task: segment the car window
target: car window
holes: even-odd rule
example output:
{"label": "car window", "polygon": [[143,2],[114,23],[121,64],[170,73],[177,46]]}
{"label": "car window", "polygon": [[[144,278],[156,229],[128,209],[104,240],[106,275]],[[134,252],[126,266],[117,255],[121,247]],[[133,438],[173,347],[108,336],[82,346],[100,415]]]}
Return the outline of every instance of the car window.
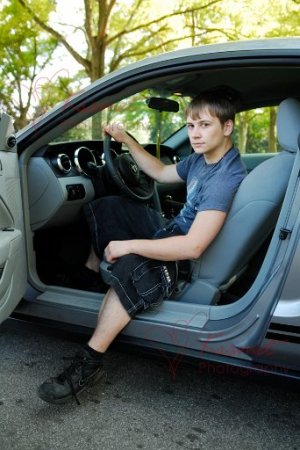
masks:
{"label": "car window", "polygon": [[[185,109],[191,98],[187,97],[172,95],[167,98],[175,100],[179,103],[179,111],[175,113],[173,112],[159,112],[148,107],[147,103],[147,99],[154,96],[161,96],[154,90],[145,90],[120,101],[110,106],[101,112],[94,115],[72,128],[55,140],[57,141],[86,140],[103,138],[102,129],[102,124],[113,121],[120,124],[142,144],[153,143],[157,141],[158,134],[160,131],[160,142],[165,141],[185,126]],[[241,112],[236,115],[236,119],[233,140],[235,144],[240,150],[241,154],[248,154],[275,153],[280,151],[276,135],[276,127],[277,107],[273,106],[253,109]]]}
{"label": "car window", "polygon": [[236,115],[236,120],[233,138],[236,145],[242,154],[247,153],[247,154],[264,153],[275,153],[281,150],[277,142],[276,129],[277,107],[271,106],[273,107],[268,107],[258,108],[241,112]]}
{"label": "car window", "polygon": [[160,132],[160,140],[163,141],[179,129],[185,124],[185,109],[191,98],[173,95],[166,98],[176,100],[179,104],[179,112],[160,112],[148,107],[147,100],[151,97],[160,97],[161,95],[154,90],[145,90],[120,101],[114,104],[77,125],[59,137],[56,141],[88,140],[103,137],[102,132],[101,125],[112,121],[120,124],[142,144],[156,142],[158,133]]}

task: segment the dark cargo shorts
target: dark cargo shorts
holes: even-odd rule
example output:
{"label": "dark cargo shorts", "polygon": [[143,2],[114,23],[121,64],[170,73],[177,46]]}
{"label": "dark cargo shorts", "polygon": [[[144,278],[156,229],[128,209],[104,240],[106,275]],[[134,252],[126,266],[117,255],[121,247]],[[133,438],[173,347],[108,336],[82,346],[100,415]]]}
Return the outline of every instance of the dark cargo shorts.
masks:
{"label": "dark cargo shorts", "polygon": [[[92,240],[92,244],[96,252],[101,259],[105,248],[110,241],[114,240],[163,238],[182,234],[181,230],[171,222],[167,223],[158,212],[142,204],[123,197],[112,196],[98,199],[88,205],[85,209],[85,213],[90,229]],[[132,317],[139,311],[143,311],[158,305],[166,298],[170,296],[176,285],[178,270],[178,265],[176,261],[165,262],[150,259],[134,254],[130,254],[122,257],[110,266],[109,284],[114,288],[128,314]]]}
{"label": "dark cargo shorts", "polygon": [[171,262],[164,262],[145,258],[136,254],[132,254],[121,257],[117,262],[112,265],[110,283],[118,295],[122,304],[132,318],[138,311],[144,311],[150,308],[157,307],[163,300],[171,295],[176,285],[177,277],[177,263],[173,261]]}

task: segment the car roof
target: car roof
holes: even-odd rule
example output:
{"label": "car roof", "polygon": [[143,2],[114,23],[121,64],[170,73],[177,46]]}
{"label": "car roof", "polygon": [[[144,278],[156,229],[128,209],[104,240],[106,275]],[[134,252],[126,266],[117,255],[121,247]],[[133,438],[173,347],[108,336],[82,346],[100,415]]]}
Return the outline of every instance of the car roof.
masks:
{"label": "car roof", "polygon": [[[291,52],[295,51],[299,56],[300,46],[300,37],[291,37],[287,38],[277,38],[236,41],[232,41],[215,44],[209,44],[193,47],[180,49],[145,58],[137,62],[132,63],[105,76],[108,77],[117,73],[121,74],[133,70],[138,70],[139,68],[148,66],[163,62],[166,64],[182,59],[193,59],[200,55],[204,59],[213,58],[217,59],[221,56],[230,59],[234,56],[250,54],[253,56],[272,55],[283,55],[287,52]],[[98,79],[95,83],[99,83]]]}
{"label": "car roof", "polygon": [[[229,87],[239,95],[241,100],[241,108],[254,107],[257,102],[261,105],[262,99],[266,103],[276,103],[288,96],[299,96],[299,79],[300,37],[280,38],[240,41],[206,45],[167,52],[157,56],[147,58],[112,73],[103,78],[102,82],[111,77],[120,76],[130,72],[144,73],[162,65],[165,70],[175,65],[184,66],[181,76],[168,78],[164,81],[160,79],[149,86],[161,90],[162,94],[169,95],[175,93],[190,96],[194,96],[205,90],[221,85]],[[96,87],[100,80],[95,83]]]}
{"label": "car roof", "polygon": [[[300,98],[300,38],[287,38],[285,39],[270,39],[227,43],[211,45],[181,50],[144,61],[143,63],[164,61],[171,62],[181,59],[186,60],[186,71],[176,78],[168,79],[159,83],[162,94],[168,95],[176,93],[186,96],[194,97],[204,90],[220,87],[226,88],[237,96],[238,101],[238,109],[242,110],[254,108],[258,106],[273,105],[279,104],[282,100],[288,97]],[[190,65],[189,69],[187,63],[188,59],[199,66],[194,68]]]}

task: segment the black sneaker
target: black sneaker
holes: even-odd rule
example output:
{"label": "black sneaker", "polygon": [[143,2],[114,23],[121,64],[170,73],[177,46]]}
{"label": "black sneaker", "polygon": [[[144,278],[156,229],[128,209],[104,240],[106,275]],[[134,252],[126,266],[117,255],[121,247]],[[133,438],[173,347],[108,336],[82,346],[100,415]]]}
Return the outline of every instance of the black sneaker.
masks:
{"label": "black sneaker", "polygon": [[74,397],[78,405],[80,404],[77,395],[89,387],[94,385],[102,379],[105,375],[105,371],[103,369],[102,357],[98,359],[91,357],[87,350],[83,349],[81,351],[77,352],[74,358],[64,358],[67,359],[72,359],[71,365],[64,370],[60,375],[47,379],[38,389],[38,396],[43,400],[50,403],[63,403],[73,397]]}

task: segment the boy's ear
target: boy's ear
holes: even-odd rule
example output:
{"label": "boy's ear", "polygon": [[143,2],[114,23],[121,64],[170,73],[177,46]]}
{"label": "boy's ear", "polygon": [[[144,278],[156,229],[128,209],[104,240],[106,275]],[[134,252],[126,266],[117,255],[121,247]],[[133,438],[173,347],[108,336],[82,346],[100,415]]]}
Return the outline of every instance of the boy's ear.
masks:
{"label": "boy's ear", "polygon": [[232,120],[228,119],[230,120],[227,120],[224,124],[224,135],[226,136],[230,136],[232,134],[234,125]]}

